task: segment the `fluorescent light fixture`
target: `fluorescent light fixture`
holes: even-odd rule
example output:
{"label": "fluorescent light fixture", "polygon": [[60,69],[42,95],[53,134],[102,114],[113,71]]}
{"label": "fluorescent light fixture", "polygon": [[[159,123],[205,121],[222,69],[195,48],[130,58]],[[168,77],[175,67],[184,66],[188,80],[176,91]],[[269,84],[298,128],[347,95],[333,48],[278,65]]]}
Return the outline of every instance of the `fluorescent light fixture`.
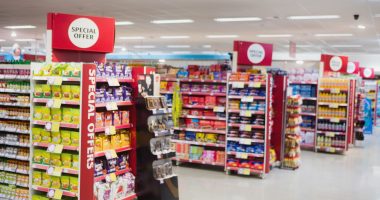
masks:
{"label": "fluorescent light fixture", "polygon": [[6,26],[3,28],[10,29],[31,29],[36,28],[36,26],[30,25],[20,25],[16,26]]}
{"label": "fluorescent light fixture", "polygon": [[0,42],[5,42],[7,40],[1,39],[0,38]]}
{"label": "fluorescent light fixture", "polygon": [[287,37],[291,37],[294,35],[290,34],[260,34],[258,35],[257,36],[257,37],[264,38],[276,38]]}
{"label": "fluorescent light fixture", "polygon": [[115,22],[115,25],[118,26],[129,25],[133,25],[134,23],[130,21],[119,21]]}
{"label": "fluorescent light fixture", "polygon": [[147,48],[148,49],[155,48],[155,46],[153,45],[135,45],[134,48]]}
{"label": "fluorescent light fixture", "polygon": [[161,63],[165,63],[167,61],[164,59],[159,59],[158,62]]}
{"label": "fluorescent light fixture", "polygon": [[235,38],[239,36],[237,35],[208,35],[205,37],[210,38]]}
{"label": "fluorescent light fixture", "polygon": [[292,20],[311,20],[328,19],[338,19],[341,17],[338,15],[315,15],[311,16],[291,16],[287,17],[287,19]]}
{"label": "fluorescent light fixture", "polygon": [[331,45],[331,47],[338,48],[359,48],[363,46],[361,45]]}
{"label": "fluorescent light fixture", "polygon": [[151,21],[151,23],[156,24],[176,24],[187,23],[191,23],[195,22],[191,19],[177,19],[173,20],[155,20]]}
{"label": "fluorescent light fixture", "polygon": [[161,39],[185,39],[189,38],[189,36],[160,36]]}
{"label": "fluorescent light fixture", "polygon": [[2,48],[1,47],[0,52],[4,52],[4,49]]}
{"label": "fluorescent light fixture", "polygon": [[366,29],[366,26],[362,25],[358,25],[357,28],[360,29]]}
{"label": "fluorescent light fixture", "polygon": [[201,47],[206,48],[211,48],[213,46],[209,45],[204,45]]}
{"label": "fluorescent light fixture", "polygon": [[192,46],[188,45],[169,45],[166,47],[171,48],[189,48]]}
{"label": "fluorescent light fixture", "polygon": [[302,60],[298,60],[297,59],[296,64],[301,65],[305,64],[304,63],[304,61]]}
{"label": "fluorescent light fixture", "polygon": [[316,37],[349,37],[354,35],[350,33],[334,33],[332,34],[315,34]]}
{"label": "fluorescent light fixture", "polygon": [[11,35],[11,37],[16,37],[17,36],[16,32],[12,32]]}
{"label": "fluorescent light fixture", "polygon": [[380,14],[375,14],[374,17],[378,18],[379,16],[380,18]]}
{"label": "fluorescent light fixture", "polygon": [[260,21],[263,19],[256,17],[238,17],[236,18],[215,18],[214,21],[221,22],[238,22],[253,21]]}
{"label": "fluorescent light fixture", "polygon": [[[316,45],[302,45],[296,44],[296,47],[299,48],[304,48],[317,47]],[[283,46],[288,48],[289,46],[290,45],[285,45]]]}
{"label": "fluorescent light fixture", "polygon": [[36,39],[15,39],[15,41],[20,42],[29,42],[36,41]]}
{"label": "fluorescent light fixture", "polygon": [[124,46],[122,49],[121,47],[121,51],[125,52],[127,50]]}
{"label": "fluorescent light fixture", "polygon": [[145,39],[145,37],[141,36],[127,36],[123,37],[119,37],[119,39],[126,40],[136,40]]}
{"label": "fluorescent light fixture", "polygon": [[190,51],[174,51],[171,53],[176,54],[188,54],[192,52]]}

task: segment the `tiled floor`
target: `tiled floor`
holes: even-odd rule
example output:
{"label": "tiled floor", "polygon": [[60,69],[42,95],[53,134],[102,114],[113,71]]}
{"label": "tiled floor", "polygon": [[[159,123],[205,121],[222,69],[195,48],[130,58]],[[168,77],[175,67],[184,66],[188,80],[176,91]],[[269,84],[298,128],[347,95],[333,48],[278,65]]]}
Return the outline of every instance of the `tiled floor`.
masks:
{"label": "tiled floor", "polygon": [[187,165],[177,168],[177,172],[179,176],[180,200],[380,200],[380,129],[372,136],[366,136],[366,140],[361,147],[353,147],[344,155],[337,155],[323,154],[305,151],[302,152],[302,165],[300,169],[294,171],[275,169],[263,179],[248,177],[243,177],[232,175],[228,176],[221,170],[216,170],[198,169]]}

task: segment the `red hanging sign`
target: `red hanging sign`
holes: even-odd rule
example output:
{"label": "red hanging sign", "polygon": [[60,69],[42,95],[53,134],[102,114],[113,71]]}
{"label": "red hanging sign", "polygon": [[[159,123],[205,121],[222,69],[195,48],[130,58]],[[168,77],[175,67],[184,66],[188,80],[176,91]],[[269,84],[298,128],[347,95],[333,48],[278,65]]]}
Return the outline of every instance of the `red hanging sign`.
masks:
{"label": "red hanging sign", "polygon": [[348,62],[347,67],[347,71],[345,71],[349,74],[359,74],[360,72],[359,62]]}
{"label": "red hanging sign", "polygon": [[254,42],[240,41],[234,41],[234,51],[238,51],[237,64],[239,65],[270,66],[271,66],[272,62],[273,46],[272,44],[267,44]]}
{"label": "red hanging sign", "polygon": [[347,73],[348,56],[336,56],[332,55],[322,54],[321,57],[321,62],[325,63],[324,64],[324,72],[334,72]]}
{"label": "red hanging sign", "polygon": [[363,78],[370,79],[375,78],[375,73],[373,68],[360,67],[360,76]]}
{"label": "red hanging sign", "polygon": [[115,19],[106,17],[85,16],[75,15],[56,13],[48,13],[48,21],[47,28],[52,31],[52,49],[68,50],[92,52],[107,53],[113,52],[115,36]]}

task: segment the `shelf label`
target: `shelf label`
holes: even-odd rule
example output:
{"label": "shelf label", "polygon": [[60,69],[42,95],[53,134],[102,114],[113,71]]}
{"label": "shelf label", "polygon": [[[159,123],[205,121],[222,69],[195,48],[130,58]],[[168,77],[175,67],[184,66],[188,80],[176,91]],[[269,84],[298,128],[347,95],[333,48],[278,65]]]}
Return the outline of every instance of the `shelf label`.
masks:
{"label": "shelf label", "polygon": [[250,111],[245,110],[241,110],[240,112],[240,116],[247,117],[251,117],[252,116],[252,112]]}
{"label": "shelf label", "polygon": [[108,126],[110,127],[105,127],[105,135],[115,135],[116,133],[116,127],[114,126]]}
{"label": "shelf label", "polygon": [[106,106],[107,111],[119,110],[118,109],[118,107],[116,102],[108,102],[107,101]]}
{"label": "shelf label", "polygon": [[333,132],[327,132],[324,134],[328,137],[334,137],[335,135],[335,133]]}
{"label": "shelf label", "polygon": [[115,150],[112,149],[110,150],[105,151],[105,156],[107,160],[114,159],[112,158],[117,158],[117,155]]}
{"label": "shelf label", "polygon": [[47,152],[59,154],[61,154],[63,150],[64,146],[60,144],[49,144],[48,149],[47,147]]}
{"label": "shelf label", "polygon": [[334,88],[329,91],[332,93],[337,93],[335,94],[340,93],[340,89],[338,89]]}
{"label": "shelf label", "polygon": [[261,83],[259,82],[250,82],[249,85],[249,87],[258,88],[262,87],[261,86]]}
{"label": "shelf label", "polygon": [[54,176],[61,177],[63,169],[64,168],[60,167],[51,166],[47,169],[46,173],[51,176]]}
{"label": "shelf label", "polygon": [[253,96],[244,96],[241,98],[241,102],[253,102],[254,99]]}
{"label": "shelf label", "polygon": [[49,99],[46,104],[46,107],[53,108],[61,108],[62,100],[60,99]]}
{"label": "shelf label", "polygon": [[47,197],[49,198],[58,199],[62,199],[63,191],[58,189],[49,189],[48,194],[47,192]]}
{"label": "shelf label", "polygon": [[51,132],[59,132],[60,128],[60,123],[58,122],[52,122],[51,125]]}
{"label": "shelf label", "polygon": [[244,88],[244,82],[232,82],[232,88]]}
{"label": "shelf label", "polygon": [[239,131],[251,131],[252,130],[252,126],[248,125],[241,125],[239,129],[241,130]]}
{"label": "shelf label", "polygon": [[332,108],[339,108],[339,104],[335,103],[329,103],[329,107]]}
{"label": "shelf label", "polygon": [[120,84],[117,78],[107,78],[108,85],[111,86],[120,86]]}
{"label": "shelf label", "polygon": [[249,139],[240,139],[239,142],[241,144],[247,145],[251,145],[251,140]]}
{"label": "shelf label", "polygon": [[62,77],[48,77],[47,80],[47,84],[50,85],[62,85],[62,81],[63,81]]}
{"label": "shelf label", "polygon": [[237,152],[235,157],[238,158],[243,159],[247,159],[248,158],[248,154],[246,153]]}
{"label": "shelf label", "polygon": [[340,119],[338,118],[331,118],[330,121],[331,122],[335,123],[339,123],[340,121]]}
{"label": "shelf label", "polygon": [[243,168],[239,168],[238,170],[238,174],[243,175],[250,175],[250,169]]}
{"label": "shelf label", "polygon": [[213,108],[213,111],[216,112],[224,112],[225,111],[225,107],[221,106],[217,106]]}
{"label": "shelf label", "polygon": [[52,127],[52,123],[51,122],[47,122],[45,125],[45,130],[47,131],[51,131]]}

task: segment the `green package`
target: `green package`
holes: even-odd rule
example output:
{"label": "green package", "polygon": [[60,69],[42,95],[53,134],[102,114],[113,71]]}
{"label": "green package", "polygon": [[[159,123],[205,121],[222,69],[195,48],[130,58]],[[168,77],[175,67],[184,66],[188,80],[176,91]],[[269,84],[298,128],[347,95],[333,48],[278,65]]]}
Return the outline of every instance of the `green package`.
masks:
{"label": "green package", "polygon": [[71,108],[62,108],[62,121],[68,123],[72,123],[72,119]]}
{"label": "green package", "polygon": [[61,130],[61,141],[62,145],[68,146],[71,145],[71,131],[63,130]]}
{"label": "green package", "polygon": [[52,144],[61,144],[61,136],[60,132],[51,132],[51,140]]}
{"label": "green package", "polygon": [[62,113],[61,108],[51,108],[52,121],[57,122],[61,122],[62,120]]}
{"label": "green package", "polygon": [[32,130],[32,141],[35,142],[41,142],[41,132],[42,128],[37,127],[33,127]]}
{"label": "green package", "polygon": [[74,146],[79,146],[79,141],[80,137],[79,132],[75,131],[71,131],[71,145]]}
{"label": "green package", "polygon": [[66,168],[71,168],[72,166],[72,155],[69,153],[62,153],[61,156],[62,166]]}

